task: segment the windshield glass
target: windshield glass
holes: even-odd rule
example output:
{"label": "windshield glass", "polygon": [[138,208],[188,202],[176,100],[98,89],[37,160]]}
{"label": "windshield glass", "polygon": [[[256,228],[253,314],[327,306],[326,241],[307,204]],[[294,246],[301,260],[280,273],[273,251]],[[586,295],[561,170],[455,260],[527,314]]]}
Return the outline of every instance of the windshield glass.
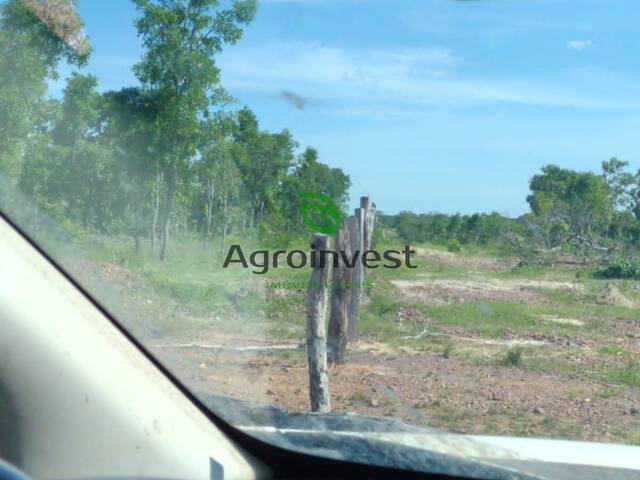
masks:
{"label": "windshield glass", "polygon": [[[637,134],[640,110],[636,44],[640,7],[635,1],[556,0],[551,1],[151,0],[116,1],[6,0],[0,4],[0,209],[30,235],[218,415],[242,429],[274,442],[273,428],[331,432],[413,432],[545,438],[640,444],[640,147]],[[303,444],[280,437],[292,449]]]}

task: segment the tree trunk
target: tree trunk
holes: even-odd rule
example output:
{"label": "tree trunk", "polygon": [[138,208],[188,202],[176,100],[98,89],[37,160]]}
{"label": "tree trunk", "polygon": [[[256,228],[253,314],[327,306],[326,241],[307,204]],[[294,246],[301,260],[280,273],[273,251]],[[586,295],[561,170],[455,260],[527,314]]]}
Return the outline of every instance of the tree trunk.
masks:
{"label": "tree trunk", "polygon": [[206,252],[208,245],[208,239],[211,232],[212,218],[212,214],[214,199],[215,189],[213,180],[209,179],[207,190],[207,200],[205,220],[205,225],[203,239],[203,251]]}
{"label": "tree trunk", "polygon": [[158,172],[156,176],[156,182],[154,190],[153,205],[153,215],[151,228],[150,233],[150,240],[152,252],[154,251],[157,237],[157,224],[159,215],[160,199],[160,190],[163,176],[161,172]]}
{"label": "tree trunk", "polygon": [[[345,265],[343,259],[340,257],[339,266],[333,269],[332,279],[331,302],[331,309],[328,333],[328,343],[327,348],[328,358],[330,363],[339,364],[344,363],[346,354],[348,326],[348,309],[351,296],[352,284],[352,270]],[[340,256],[342,250],[347,258],[351,257],[349,234],[348,229],[341,229],[336,232],[335,243],[335,250]]]}
{"label": "tree trunk", "polygon": [[261,200],[257,215],[256,221],[255,224],[257,226],[261,220],[263,216],[264,210],[264,200]]}
{"label": "tree trunk", "polygon": [[326,413],[331,412],[327,366],[325,329],[326,325],[327,295],[326,284],[329,277],[329,269],[327,264],[324,268],[320,268],[320,251],[328,249],[328,236],[321,234],[314,234],[312,243],[316,246],[313,254],[316,258],[315,263],[317,267],[313,269],[309,285],[306,318],[307,316],[307,337],[306,341],[309,372],[309,385],[311,412]]}
{"label": "tree trunk", "polygon": [[138,255],[140,251],[140,223],[142,211],[142,201],[137,201],[134,210],[134,225],[133,229],[134,249],[134,254]]}
{"label": "tree trunk", "polygon": [[165,261],[166,260],[168,245],[169,233],[171,217],[173,209],[173,204],[175,192],[177,165],[177,159],[174,155],[167,177],[167,195],[163,220],[163,226],[161,243],[160,260]]}
{"label": "tree trunk", "polygon": [[226,192],[223,198],[223,227],[221,243],[221,255],[224,255],[224,251],[227,238],[228,224],[227,214],[228,210],[227,196]]}

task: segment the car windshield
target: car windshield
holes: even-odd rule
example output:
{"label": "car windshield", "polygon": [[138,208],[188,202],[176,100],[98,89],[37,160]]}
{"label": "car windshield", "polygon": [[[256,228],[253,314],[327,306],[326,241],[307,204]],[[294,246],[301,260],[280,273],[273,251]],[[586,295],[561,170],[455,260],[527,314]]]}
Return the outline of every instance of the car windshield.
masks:
{"label": "car windshield", "polygon": [[[441,452],[461,438],[519,437],[640,445],[640,170],[638,61],[635,41],[640,27],[640,4],[634,1],[556,0],[487,1],[349,0],[6,0],[0,3],[0,210],[28,234],[217,415],[244,431],[275,442],[274,432],[357,433],[368,438],[400,432],[425,435],[412,446],[426,446],[428,434],[441,434]],[[560,458],[572,443],[559,443],[553,450]],[[407,437],[386,437],[385,442],[406,442]],[[312,441],[304,448],[323,453]]]}

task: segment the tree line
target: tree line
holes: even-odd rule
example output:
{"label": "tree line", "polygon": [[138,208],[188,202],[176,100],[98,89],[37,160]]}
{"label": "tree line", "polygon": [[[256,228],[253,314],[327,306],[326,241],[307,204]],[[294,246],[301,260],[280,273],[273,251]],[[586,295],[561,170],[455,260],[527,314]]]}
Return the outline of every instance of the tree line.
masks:
{"label": "tree line", "polygon": [[602,162],[600,173],[580,172],[551,164],[544,167],[530,179],[527,201],[531,211],[514,219],[495,212],[468,215],[435,213],[419,214],[404,211],[396,215],[381,216],[383,223],[388,227],[395,229],[400,237],[411,242],[431,242],[449,245],[450,249],[457,250],[460,245],[492,245],[506,248],[524,261],[542,262],[554,252],[575,254],[586,260],[609,259],[616,255],[636,255],[640,242],[640,170],[631,173],[628,161],[612,158]]}
{"label": "tree line", "polygon": [[58,78],[57,67],[63,61],[82,68],[92,55],[74,4],[67,0],[7,0],[0,9],[0,170],[33,201],[35,228],[40,213],[53,217],[70,232],[90,232],[107,235],[130,234],[137,252],[145,238],[163,260],[167,257],[170,234],[181,232],[201,235],[204,250],[215,234],[223,250],[230,232],[251,229],[271,240],[283,238],[304,230],[297,211],[300,192],[324,193],[346,209],[350,179],[341,169],[330,167],[319,160],[317,150],[311,147],[302,150],[289,131],[270,132],[261,127],[257,117],[248,107],[234,108],[236,103],[220,84],[220,71],[215,60],[225,46],[236,43],[256,13],[256,0],[235,0],[223,8],[217,0],[132,0],[140,14],[135,24],[144,52],[132,69],[140,84],[115,91],[100,91],[98,77],[76,71],[67,79],[61,99],[50,97],[47,83]]}
{"label": "tree line", "polygon": [[[255,114],[247,107],[239,108],[221,84],[216,58],[226,46],[236,43],[257,12],[256,0],[235,0],[221,5],[218,0],[133,0],[139,14],[135,24],[144,52],[133,68],[139,84],[114,91],[101,91],[97,77],[76,71],[66,81],[61,99],[48,94],[49,83],[58,78],[58,67],[63,61],[80,69],[90,60],[91,48],[72,0],[7,0],[0,6],[0,170],[31,199],[35,229],[41,214],[55,218],[68,232],[131,235],[137,252],[145,239],[163,260],[167,256],[170,233],[200,234],[204,250],[215,236],[223,250],[230,233],[248,230],[259,233],[265,242],[286,247],[290,237],[305,230],[299,214],[299,194],[309,192],[328,194],[345,211],[350,183],[348,175],[321,162],[312,146],[302,150],[289,131],[271,132],[261,127]],[[588,259],[636,251],[640,237],[640,172],[631,172],[627,161],[613,158],[603,162],[601,172],[581,172],[549,164],[530,179],[528,201],[530,212],[512,219],[495,212],[469,215],[407,212],[381,216],[381,222],[407,241],[444,243],[454,250],[465,244],[501,246],[523,259],[538,261],[550,252],[567,251]],[[8,199],[0,192],[0,203]]]}

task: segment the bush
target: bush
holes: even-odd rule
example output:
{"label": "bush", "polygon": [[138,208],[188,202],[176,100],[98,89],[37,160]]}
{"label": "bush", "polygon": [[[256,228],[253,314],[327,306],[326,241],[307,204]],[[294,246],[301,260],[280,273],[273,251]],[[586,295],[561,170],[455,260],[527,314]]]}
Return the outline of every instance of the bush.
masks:
{"label": "bush", "polygon": [[617,279],[631,279],[640,280],[640,259],[636,258],[629,258],[625,259],[617,259],[612,261],[607,265],[597,270],[594,275],[596,278]]}
{"label": "bush", "polygon": [[443,353],[442,354],[443,358],[447,359],[451,358],[452,354],[453,354],[454,346],[451,342],[448,342],[444,347]]}
{"label": "bush", "polygon": [[522,363],[523,347],[515,347],[506,351],[504,356],[500,362],[503,366],[518,366]]}
{"label": "bush", "polygon": [[459,253],[462,249],[461,245],[459,241],[455,239],[451,240],[447,243],[447,251],[451,253]]}

